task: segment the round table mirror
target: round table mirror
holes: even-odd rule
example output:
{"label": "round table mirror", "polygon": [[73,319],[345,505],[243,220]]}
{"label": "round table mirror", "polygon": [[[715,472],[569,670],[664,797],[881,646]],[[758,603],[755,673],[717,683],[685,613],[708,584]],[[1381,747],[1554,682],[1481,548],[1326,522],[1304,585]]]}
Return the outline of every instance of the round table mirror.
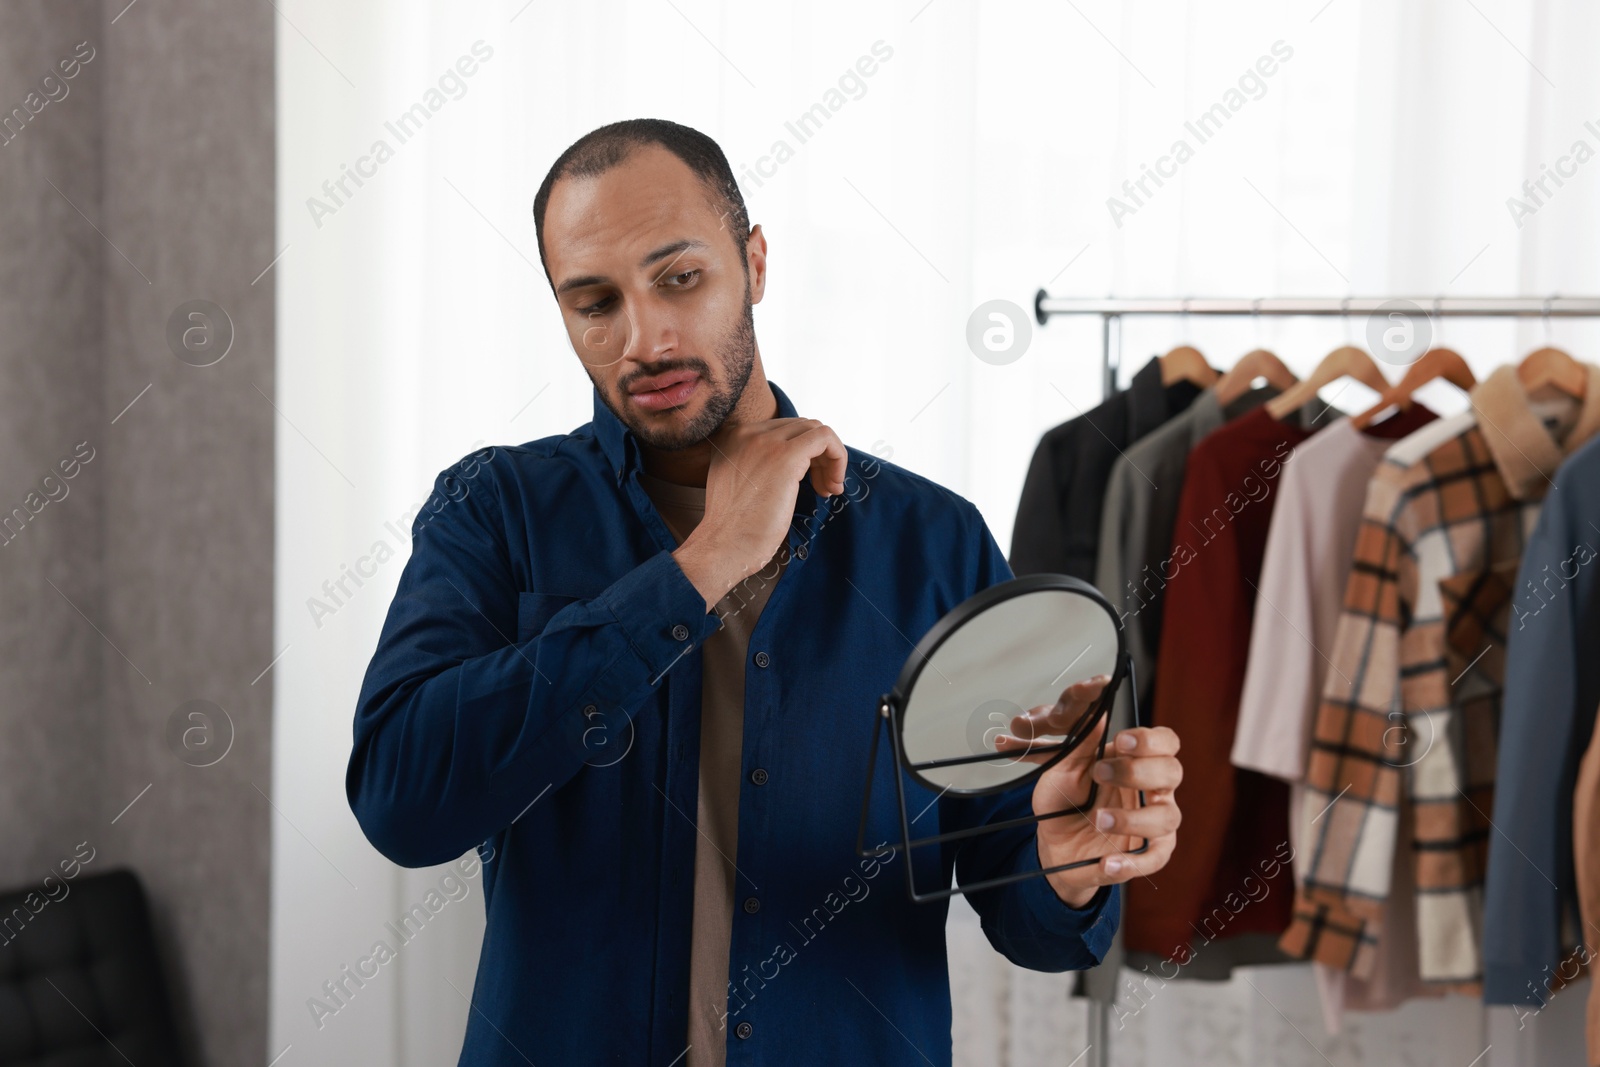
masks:
{"label": "round table mirror", "polygon": [[[1067,686],[1100,675],[1115,676],[1123,654],[1122,630],[1108,602],[1093,586],[1067,576],[1037,575],[1013,580],[985,589],[951,611],[921,640],[904,667],[890,699],[898,702],[902,749],[911,774],[920,783],[942,793],[977,795],[1013,787],[1042,774],[1047,765],[997,751],[995,737],[1009,731],[1012,718],[1040,705],[1053,705]],[[1052,763],[1080,745],[1109,707],[1115,681],[1067,734],[1040,738],[1033,752],[1054,752]]]}

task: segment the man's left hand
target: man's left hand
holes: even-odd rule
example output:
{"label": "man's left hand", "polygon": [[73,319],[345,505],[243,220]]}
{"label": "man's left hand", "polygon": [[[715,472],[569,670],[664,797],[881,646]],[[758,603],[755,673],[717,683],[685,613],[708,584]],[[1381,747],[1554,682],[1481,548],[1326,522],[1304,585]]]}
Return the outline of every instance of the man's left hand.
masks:
{"label": "man's left hand", "polygon": [[[1036,824],[1037,855],[1042,869],[1101,856],[1099,864],[1059,871],[1046,876],[1060,898],[1071,907],[1086,907],[1101,885],[1119,883],[1158,872],[1170,859],[1181,817],[1174,793],[1182,778],[1178,735],[1168,727],[1128,728],[1117,733],[1103,758],[1096,756],[1110,716],[1106,716],[1078,748],[1048,768],[1035,785],[1031,805],[1038,816],[1085,804],[1092,781],[1099,785],[1092,810],[1042,820]],[[1012,719],[1009,733],[996,737],[996,751],[1016,754],[1020,761],[1045,763],[1055,752],[1033,753],[1033,738],[1064,734],[1101,695],[1109,679],[1101,676],[1067,687],[1054,705],[1042,705]],[[1149,848],[1139,855],[1128,854],[1148,838]],[[1138,790],[1145,792],[1145,807],[1138,805]]]}

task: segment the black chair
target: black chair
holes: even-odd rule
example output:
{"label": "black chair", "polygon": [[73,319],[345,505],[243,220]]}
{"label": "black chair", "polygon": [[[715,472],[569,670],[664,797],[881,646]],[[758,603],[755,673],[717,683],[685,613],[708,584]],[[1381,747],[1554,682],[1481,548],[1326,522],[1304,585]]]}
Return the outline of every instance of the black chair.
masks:
{"label": "black chair", "polygon": [[141,884],[133,872],[122,869],[52,882],[53,900],[40,883],[0,895],[0,1064],[4,1067],[168,1067],[187,1067],[180,1049],[172,1003],[157,956],[148,906]]}

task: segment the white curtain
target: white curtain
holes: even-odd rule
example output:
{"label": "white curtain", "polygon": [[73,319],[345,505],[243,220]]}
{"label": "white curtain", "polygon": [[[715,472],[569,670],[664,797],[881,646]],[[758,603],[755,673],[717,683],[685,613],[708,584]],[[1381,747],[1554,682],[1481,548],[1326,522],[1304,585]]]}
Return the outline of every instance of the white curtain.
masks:
{"label": "white curtain", "polygon": [[[272,1056],[287,1064],[435,1064],[455,1062],[483,924],[477,880],[375,977],[336,1001],[325,992],[441,874],[397,870],[365,844],[342,793],[355,695],[408,548],[408,521],[437,471],[481,442],[509,444],[569,430],[590,417],[590,385],[567,342],[538,264],[530,201],[551,160],[582,132],[623,117],[664,116],[702,129],[722,143],[771,246],[771,281],[755,322],[767,371],[810,416],[973,499],[1003,546],[1036,436],[1100,399],[1098,322],[1060,320],[1035,328],[1023,358],[1002,366],[976,359],[964,340],[969,313],[997,298],[1030,310],[1037,287],[1062,295],[1537,295],[1599,291],[1600,163],[1573,162],[1576,141],[1600,148],[1600,96],[1592,55],[1600,14],[1580,0],[1181,2],[911,0],[751,5],[722,0],[414,2],[278,0],[279,260],[261,284],[278,285],[278,406],[294,428],[278,434],[276,608]],[[1573,991],[1524,1029],[1463,999],[1353,1020],[1337,1039],[1323,1033],[1308,972],[1293,967],[1215,986],[1171,987],[1112,1038],[1113,1063],[1512,1063],[1576,1061]],[[958,902],[950,920],[958,1063],[1069,1063],[1085,1048],[1084,1007],[1065,998],[1066,976],[1018,973],[988,949],[970,911]],[[1192,341],[1220,366],[1259,341],[1303,373],[1332,345],[1365,336],[1361,320],[1130,321],[1125,373],[1178,340]],[[1586,359],[1600,356],[1600,331],[1588,325],[1447,322],[1442,335],[1482,370],[1551,335]],[[829,117],[802,140],[788,125],[820,103]]]}

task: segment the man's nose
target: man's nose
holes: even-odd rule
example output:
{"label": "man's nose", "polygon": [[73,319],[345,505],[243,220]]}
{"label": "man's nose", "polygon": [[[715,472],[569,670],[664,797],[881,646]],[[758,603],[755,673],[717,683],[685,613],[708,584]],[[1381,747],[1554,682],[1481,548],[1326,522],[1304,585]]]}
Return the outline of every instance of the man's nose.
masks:
{"label": "man's nose", "polygon": [[670,358],[678,352],[679,336],[676,317],[672,309],[662,306],[662,301],[646,298],[642,300],[630,302],[626,310],[624,328],[627,334],[622,343],[622,358],[647,363]]}

